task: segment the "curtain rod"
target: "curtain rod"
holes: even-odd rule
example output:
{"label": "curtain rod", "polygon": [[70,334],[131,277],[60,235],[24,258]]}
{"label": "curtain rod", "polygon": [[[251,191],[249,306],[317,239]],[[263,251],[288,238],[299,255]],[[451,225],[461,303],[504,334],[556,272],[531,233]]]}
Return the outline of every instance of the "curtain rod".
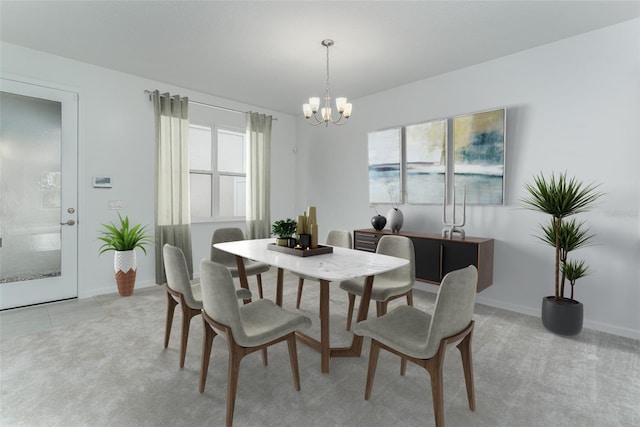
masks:
{"label": "curtain rod", "polygon": [[[189,103],[206,107],[211,108],[218,109],[230,112],[242,114],[246,114],[247,112],[226,107],[200,102],[189,99]],[[146,90],[144,92],[149,95],[149,100],[151,100],[151,97],[152,91]],[[273,120],[277,121],[279,119],[275,117],[272,117],[272,121]]]}

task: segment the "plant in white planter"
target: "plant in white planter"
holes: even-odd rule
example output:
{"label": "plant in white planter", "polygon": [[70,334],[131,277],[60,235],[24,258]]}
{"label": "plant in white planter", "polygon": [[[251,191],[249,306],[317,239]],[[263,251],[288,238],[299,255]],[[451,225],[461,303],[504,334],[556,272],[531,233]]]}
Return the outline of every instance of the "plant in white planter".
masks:
{"label": "plant in white planter", "polygon": [[147,226],[139,224],[130,227],[128,216],[123,217],[118,212],[119,224],[101,224],[104,228],[100,233],[98,240],[103,242],[99,249],[99,254],[109,251],[115,251],[114,260],[114,271],[119,294],[122,296],[128,296],[132,294],[135,283],[137,268],[135,249],[140,248],[146,256],[146,245],[150,244],[152,240],[151,236],[147,234]]}
{"label": "plant in white planter", "polygon": [[[603,194],[596,189],[600,186],[592,184],[586,185],[574,178],[568,179],[565,172],[556,177],[553,173],[548,180],[541,174],[533,178],[535,183],[524,185],[529,195],[521,200],[527,208],[551,215],[550,224],[541,224],[542,234],[539,238],[555,248],[555,295],[542,298],[542,321],[544,326],[551,331],[563,335],[575,335],[581,331],[583,320],[583,305],[574,299],[574,286],[577,279],[588,274],[588,268],[584,262],[568,260],[569,252],[589,244],[593,236],[585,226],[585,222],[578,222],[574,219],[564,220],[569,216],[588,211]],[[565,285],[567,278],[571,285],[571,298],[565,298]]]}

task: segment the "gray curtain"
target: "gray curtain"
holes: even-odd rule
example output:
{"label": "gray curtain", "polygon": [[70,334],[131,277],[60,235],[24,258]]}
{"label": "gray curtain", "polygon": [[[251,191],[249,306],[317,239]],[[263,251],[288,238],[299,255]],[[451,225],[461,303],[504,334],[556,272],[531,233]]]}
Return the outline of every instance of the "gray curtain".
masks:
{"label": "gray curtain", "polygon": [[156,186],[155,190],[156,210],[155,242],[156,250],[156,283],[161,284],[166,283],[166,279],[162,257],[164,243],[179,247],[184,253],[189,270],[190,277],[193,278],[193,272],[189,196],[188,141],[188,98],[177,95],[161,94],[157,90],[152,93],[152,101],[154,105],[156,140]]}
{"label": "gray curtain", "polygon": [[270,205],[271,133],[272,117],[262,114],[247,112],[246,117],[246,131],[248,143],[247,170],[246,225],[248,239],[268,238],[271,234]]}

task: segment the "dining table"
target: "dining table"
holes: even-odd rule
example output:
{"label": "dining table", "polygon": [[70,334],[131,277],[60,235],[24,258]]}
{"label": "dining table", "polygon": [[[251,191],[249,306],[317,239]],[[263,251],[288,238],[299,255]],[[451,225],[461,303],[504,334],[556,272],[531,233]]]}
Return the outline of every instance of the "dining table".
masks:
{"label": "dining table", "polygon": [[217,243],[213,246],[236,256],[240,286],[248,290],[248,283],[244,265],[244,258],[265,263],[277,269],[277,275],[275,303],[282,307],[283,301],[284,270],[312,278],[319,282],[320,289],[319,304],[320,340],[297,330],[296,335],[299,341],[313,348],[321,354],[321,372],[328,373],[330,369],[330,359],[334,357],[359,357],[362,351],[363,337],[353,334],[351,342],[347,347],[330,347],[329,308],[329,296],[330,284],[364,276],[365,285],[359,306],[356,321],[360,322],[367,318],[375,275],[383,273],[406,265],[409,261],[403,258],[396,257],[340,247],[331,247],[332,252],[309,256],[301,256],[274,250],[274,239],[267,238]]}

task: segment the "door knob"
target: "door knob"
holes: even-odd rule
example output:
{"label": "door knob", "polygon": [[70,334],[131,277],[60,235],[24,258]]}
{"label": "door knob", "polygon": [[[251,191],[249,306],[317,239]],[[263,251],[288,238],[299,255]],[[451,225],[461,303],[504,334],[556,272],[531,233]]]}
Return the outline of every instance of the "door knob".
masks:
{"label": "door knob", "polygon": [[75,225],[75,220],[71,219],[65,222],[61,222],[60,225],[67,225],[71,226]]}

